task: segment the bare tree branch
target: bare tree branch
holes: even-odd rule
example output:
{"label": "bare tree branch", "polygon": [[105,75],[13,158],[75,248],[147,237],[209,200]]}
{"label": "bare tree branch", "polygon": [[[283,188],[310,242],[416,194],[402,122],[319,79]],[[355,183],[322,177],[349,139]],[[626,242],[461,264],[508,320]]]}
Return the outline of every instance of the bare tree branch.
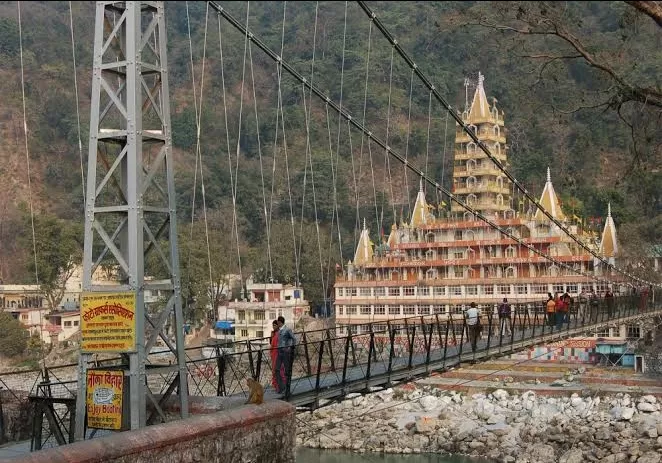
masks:
{"label": "bare tree branch", "polygon": [[[636,101],[662,108],[662,92],[650,87],[640,87],[629,83],[607,63],[603,62],[590,52],[581,41],[561,24],[548,18],[526,18],[531,23],[523,27],[515,27],[492,22],[483,16],[476,25],[503,31],[526,35],[554,36],[561,39],[575,50],[585,61],[588,65],[605,73],[619,85],[619,101]],[[524,13],[521,9],[518,19],[523,20]],[[573,53],[572,58],[577,58]],[[556,59],[565,59],[560,57]]]}
{"label": "bare tree branch", "polygon": [[624,1],[628,4],[633,7],[652,18],[658,25],[658,26],[662,27],[662,2],[658,1]]}
{"label": "bare tree branch", "polygon": [[594,109],[604,107],[606,110],[611,104],[611,97],[609,100],[592,105],[582,105],[570,110],[564,110],[555,106],[552,106],[554,110],[562,114],[570,114],[578,112],[585,109]]}

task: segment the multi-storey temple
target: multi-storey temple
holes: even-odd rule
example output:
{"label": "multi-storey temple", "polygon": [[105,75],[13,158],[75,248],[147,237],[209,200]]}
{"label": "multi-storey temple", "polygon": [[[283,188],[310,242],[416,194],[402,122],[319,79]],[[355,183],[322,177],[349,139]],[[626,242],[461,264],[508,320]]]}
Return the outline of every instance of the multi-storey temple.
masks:
{"label": "multi-storey temple", "polygon": [[[511,303],[542,304],[548,293],[567,292],[574,297],[584,289],[604,293],[608,286],[584,275],[605,275],[607,270],[600,267],[599,262],[533,205],[526,211],[513,195],[513,185],[503,173],[457,124],[456,131],[452,190],[459,199],[528,245],[579,272],[551,262],[496,230],[460,205],[453,202],[449,211],[429,205],[421,183],[409,223],[393,224],[387,242],[375,247],[364,224],[354,258],[337,277],[335,287],[335,312],[337,325],[354,325],[353,330],[360,333],[366,323],[413,316],[460,314],[472,301],[484,307],[493,307],[507,297]],[[470,106],[462,115],[464,122],[504,166],[508,166],[504,116],[494,103],[489,105],[481,74]],[[609,210],[601,237],[582,229],[562,211],[548,168],[547,179],[538,203],[589,247],[612,263],[618,251],[615,226]]]}

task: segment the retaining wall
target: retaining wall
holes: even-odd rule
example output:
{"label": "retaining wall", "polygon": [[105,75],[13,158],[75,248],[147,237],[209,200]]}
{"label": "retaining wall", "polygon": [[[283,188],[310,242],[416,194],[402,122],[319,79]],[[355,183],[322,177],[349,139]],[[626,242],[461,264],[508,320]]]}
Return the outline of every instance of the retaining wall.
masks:
{"label": "retaining wall", "polygon": [[228,462],[290,463],[294,461],[296,428],[294,407],[285,402],[275,400],[259,405],[248,405],[226,411],[221,411],[148,427],[139,430],[125,432],[32,453],[23,457],[6,461],[13,463],[94,463],[98,462],[121,463]]}

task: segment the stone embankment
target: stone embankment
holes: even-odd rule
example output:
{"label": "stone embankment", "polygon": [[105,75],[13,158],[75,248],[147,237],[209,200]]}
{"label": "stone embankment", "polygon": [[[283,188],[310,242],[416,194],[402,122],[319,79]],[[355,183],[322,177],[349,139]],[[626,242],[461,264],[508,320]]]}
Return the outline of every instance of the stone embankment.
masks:
{"label": "stone embankment", "polygon": [[428,386],[420,387],[410,384],[402,388],[383,390],[364,395],[351,394],[342,402],[309,412],[299,414],[298,445],[316,448],[347,448],[362,452],[411,453],[455,453],[485,458],[491,461],[521,463],[578,463],[586,461],[656,463],[662,460],[662,418],[659,401],[652,395],[635,396],[622,393],[603,397],[592,395],[583,397],[575,393],[568,397],[545,397],[529,391],[514,396],[502,389],[467,396],[458,391],[446,391]]}

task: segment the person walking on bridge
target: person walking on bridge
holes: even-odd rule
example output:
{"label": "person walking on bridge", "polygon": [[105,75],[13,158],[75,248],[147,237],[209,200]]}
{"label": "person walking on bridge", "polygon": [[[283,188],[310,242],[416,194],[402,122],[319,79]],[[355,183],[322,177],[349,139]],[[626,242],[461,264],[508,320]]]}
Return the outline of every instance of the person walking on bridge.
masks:
{"label": "person walking on bridge", "polygon": [[270,353],[272,364],[273,371],[272,374],[272,385],[277,393],[281,392],[278,380],[279,376],[281,378],[281,382],[284,383],[286,378],[284,365],[282,363],[279,370],[275,369],[278,362],[278,344],[280,327],[277,319],[272,322],[271,344],[270,342],[271,348]]}
{"label": "person walking on bridge", "polygon": [[566,321],[568,310],[569,301],[557,293],[555,300],[555,314],[556,326],[558,330],[562,329],[563,325]]}
{"label": "person walking on bridge", "polygon": [[285,394],[289,393],[289,388],[292,371],[292,363],[294,352],[294,348],[296,345],[296,339],[291,329],[285,325],[285,319],[283,316],[279,316],[277,320],[279,325],[278,346],[278,353],[276,361],[275,371],[279,373],[283,367],[285,374],[284,378],[280,375],[276,376],[279,392]]}
{"label": "person walking on bridge", "polygon": [[507,298],[503,298],[503,303],[499,307],[498,312],[500,324],[500,336],[511,336],[512,333],[511,328],[511,307],[508,302]]}
{"label": "person walking on bridge", "polygon": [[467,333],[472,350],[475,353],[477,345],[477,340],[481,329],[480,322],[480,311],[477,307],[475,302],[471,302],[469,310],[468,308],[465,313]]}
{"label": "person walking on bridge", "polygon": [[548,325],[553,327],[555,324],[555,319],[556,303],[551,293],[548,293],[548,299],[546,305],[546,311],[547,321]]}

